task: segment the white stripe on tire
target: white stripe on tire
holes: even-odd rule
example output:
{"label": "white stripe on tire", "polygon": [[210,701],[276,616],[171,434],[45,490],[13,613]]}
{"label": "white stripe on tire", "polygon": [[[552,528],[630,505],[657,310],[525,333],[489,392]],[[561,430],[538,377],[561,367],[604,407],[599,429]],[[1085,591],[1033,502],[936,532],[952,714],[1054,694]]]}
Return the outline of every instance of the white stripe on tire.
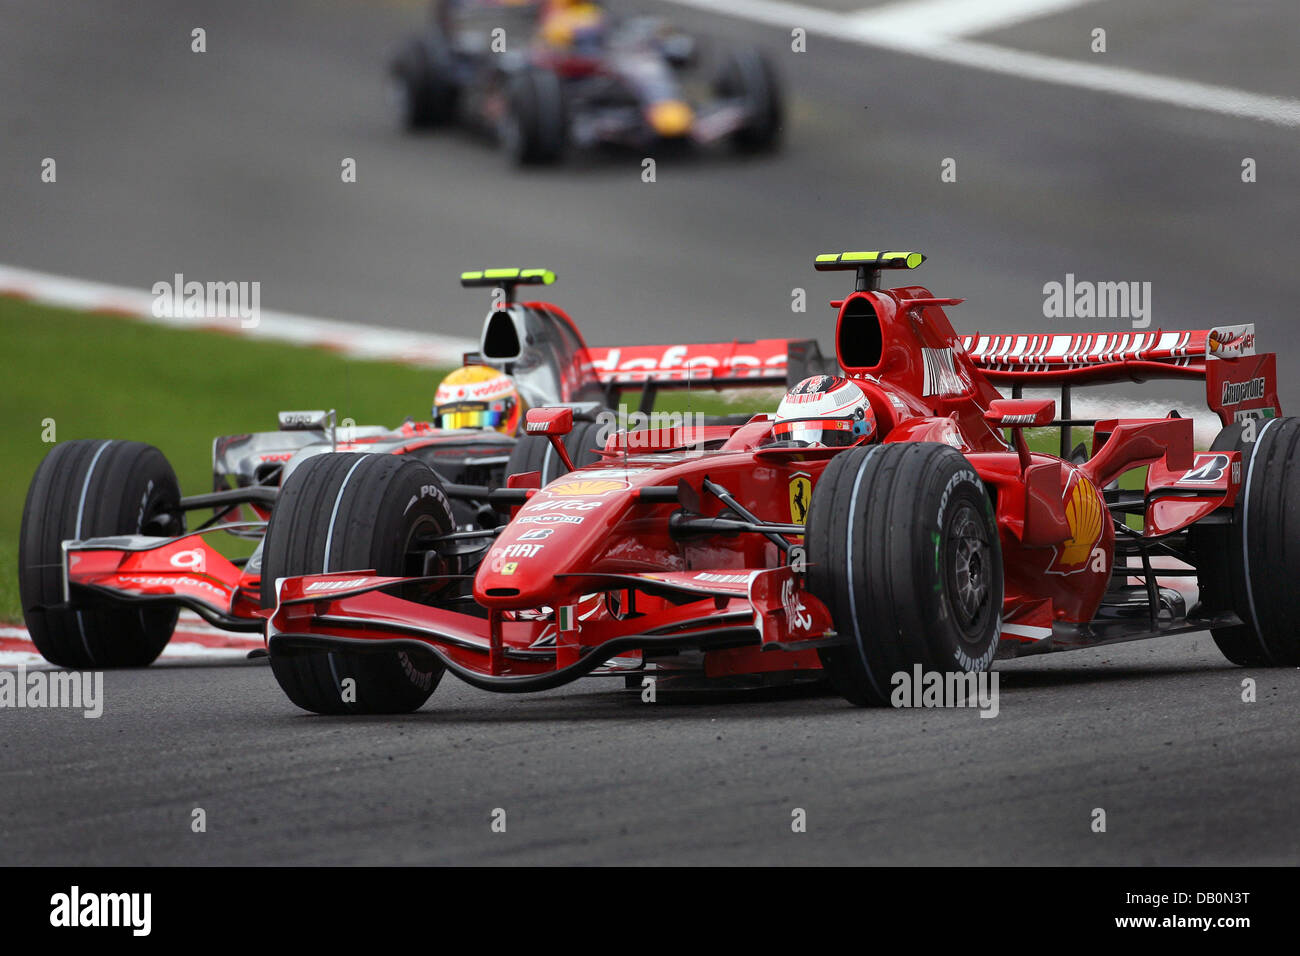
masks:
{"label": "white stripe on tire", "polygon": [[1248,603],[1251,619],[1251,625],[1267,661],[1272,658],[1265,643],[1259,626],[1253,594],[1248,543],[1248,532],[1250,508],[1250,490],[1255,460],[1264,436],[1272,424],[1283,419],[1273,418],[1268,421],[1258,434],[1247,470],[1243,493],[1245,497],[1245,506],[1242,513],[1242,556]]}
{"label": "white stripe on tire", "polygon": [[330,554],[334,530],[338,512],[342,498],[354,472],[369,455],[363,455],[349,470],[336,496],[329,523],[323,558],[322,573],[329,573]]}
{"label": "white stripe on tire", "polygon": [[[77,540],[81,540],[85,504],[89,486],[100,457],[110,444],[112,440],[105,440],[95,452],[83,483],[78,506],[74,535]],[[87,636],[84,627],[83,613],[79,610],[75,612],[79,631],[83,645],[89,659],[94,665],[95,657],[89,645]]]}
{"label": "white stripe on tire", "polygon": [[868,678],[878,697],[883,697],[869,665],[866,654],[857,611],[854,578],[854,563],[852,559],[852,552],[854,521],[859,488],[867,462],[883,446],[875,445],[869,448],[860,465],[852,487],[850,507],[847,524],[846,539],[846,563],[848,571],[848,588],[853,629],[858,651]]}
{"label": "white stripe on tire", "polygon": [[[354,472],[370,455],[363,455],[349,470],[337,494],[331,514],[324,551],[322,572],[329,573],[330,554],[334,529],[342,498]],[[336,689],[342,700],[342,692],[341,681],[337,673],[334,652],[328,652],[327,658]]]}

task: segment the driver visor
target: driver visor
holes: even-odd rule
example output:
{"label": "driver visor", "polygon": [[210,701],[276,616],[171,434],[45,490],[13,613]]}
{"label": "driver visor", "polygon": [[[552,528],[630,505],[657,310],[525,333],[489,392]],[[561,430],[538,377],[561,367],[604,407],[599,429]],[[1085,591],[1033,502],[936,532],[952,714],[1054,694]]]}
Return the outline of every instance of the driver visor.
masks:
{"label": "driver visor", "polygon": [[438,426],[445,429],[477,429],[498,428],[503,422],[505,413],[501,410],[496,410],[485,407],[467,409],[463,407],[454,411],[443,411],[438,418]]}
{"label": "driver visor", "polygon": [[776,440],[791,441],[834,447],[852,445],[859,438],[855,433],[853,420],[845,418],[810,418],[781,421],[773,424],[773,435]]}

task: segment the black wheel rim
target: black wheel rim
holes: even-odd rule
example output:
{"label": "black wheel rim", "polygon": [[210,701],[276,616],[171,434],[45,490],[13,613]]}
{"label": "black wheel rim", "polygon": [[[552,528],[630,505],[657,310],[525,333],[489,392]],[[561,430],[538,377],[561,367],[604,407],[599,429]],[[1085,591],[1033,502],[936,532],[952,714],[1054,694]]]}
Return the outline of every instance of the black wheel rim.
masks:
{"label": "black wheel rim", "polygon": [[994,573],[994,555],[986,528],[975,508],[970,503],[962,503],[956,511],[946,543],[949,603],[964,641],[973,644],[981,642],[985,637],[986,626],[991,605],[991,591]]}

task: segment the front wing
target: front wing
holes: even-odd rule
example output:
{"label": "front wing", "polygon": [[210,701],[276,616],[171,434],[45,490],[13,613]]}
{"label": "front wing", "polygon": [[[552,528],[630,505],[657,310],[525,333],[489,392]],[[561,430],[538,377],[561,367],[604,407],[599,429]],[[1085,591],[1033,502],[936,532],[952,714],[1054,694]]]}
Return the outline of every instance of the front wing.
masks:
{"label": "front wing", "polygon": [[239,567],[207,543],[201,532],[170,538],[131,535],[63,542],[64,603],[79,608],[97,603],[120,604],[161,604],[189,608],[213,625],[229,630],[255,632],[263,630],[263,620],[259,615],[259,576],[250,569]]}
{"label": "front wing", "polygon": [[287,578],[279,581],[279,603],[267,622],[267,641],[271,656],[314,651],[382,652],[403,651],[424,662],[441,664],[471,685],[488,690],[522,692],[548,689],[594,673],[619,674],[646,668],[647,660],[702,650],[706,676],[818,669],[817,648],[839,643],[825,606],[802,590],[799,578],[788,568],[748,571],[728,570],[661,573],[592,573],[556,576],[557,594],[557,606],[519,611],[490,611],[484,616],[399,597],[387,591],[424,586],[433,594],[452,585],[455,577],[399,578],[356,572]]}

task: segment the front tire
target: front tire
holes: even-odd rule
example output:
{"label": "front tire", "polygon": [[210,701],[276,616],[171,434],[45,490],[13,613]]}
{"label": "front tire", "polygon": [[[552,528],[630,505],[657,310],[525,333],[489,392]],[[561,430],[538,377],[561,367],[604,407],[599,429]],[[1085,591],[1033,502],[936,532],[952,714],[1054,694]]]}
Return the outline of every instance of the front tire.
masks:
{"label": "front tire", "polygon": [[744,103],[748,116],[745,124],[730,136],[734,148],[742,152],[764,152],[774,150],[779,144],[783,121],[784,109],[777,75],[769,60],[757,49],[745,49],[728,54],[721,65],[714,83],[715,95],[725,99],[739,99]]}
{"label": "front tire", "polygon": [[[260,596],[265,609],[276,605],[276,578],[321,573],[373,569],[380,575],[417,576],[424,572],[418,558],[428,540],[456,529],[451,506],[434,471],[418,460],[401,456],[334,453],[308,458],[285,480],[264,539]],[[271,648],[271,669],[284,692],[296,706],[320,714],[408,713],[417,709],[429,698],[444,673],[443,666],[418,663],[404,652],[353,652],[281,651]]]}
{"label": "front tire", "polygon": [[501,144],[513,163],[521,166],[553,164],[562,158],[567,142],[567,117],[562,79],[554,71],[530,66],[508,78],[508,111],[500,130]]}
{"label": "front tire", "polygon": [[134,534],[173,536],[184,532],[184,518],[179,509],[180,491],[175,472],[158,448],[138,442],[106,440],[75,440],[56,444],[39,466],[29,488],[22,519],[19,550],[19,588],[26,626],[38,651],[53,664],[71,668],[143,667],[153,662],[171,639],[179,613],[176,607],[118,607],[79,609],[62,607],[63,540]]}
{"label": "front tire", "polygon": [[949,446],[932,442],[861,447],[839,454],[830,462],[814,489],[807,526],[808,589],[829,608],[838,633],[848,638],[848,645],[821,650],[822,664],[838,691],[852,703],[862,706],[888,706],[893,675],[920,665],[925,672],[976,672],[988,669],[997,651],[1003,595],[1003,569],[999,538],[987,491],[968,460]]}

